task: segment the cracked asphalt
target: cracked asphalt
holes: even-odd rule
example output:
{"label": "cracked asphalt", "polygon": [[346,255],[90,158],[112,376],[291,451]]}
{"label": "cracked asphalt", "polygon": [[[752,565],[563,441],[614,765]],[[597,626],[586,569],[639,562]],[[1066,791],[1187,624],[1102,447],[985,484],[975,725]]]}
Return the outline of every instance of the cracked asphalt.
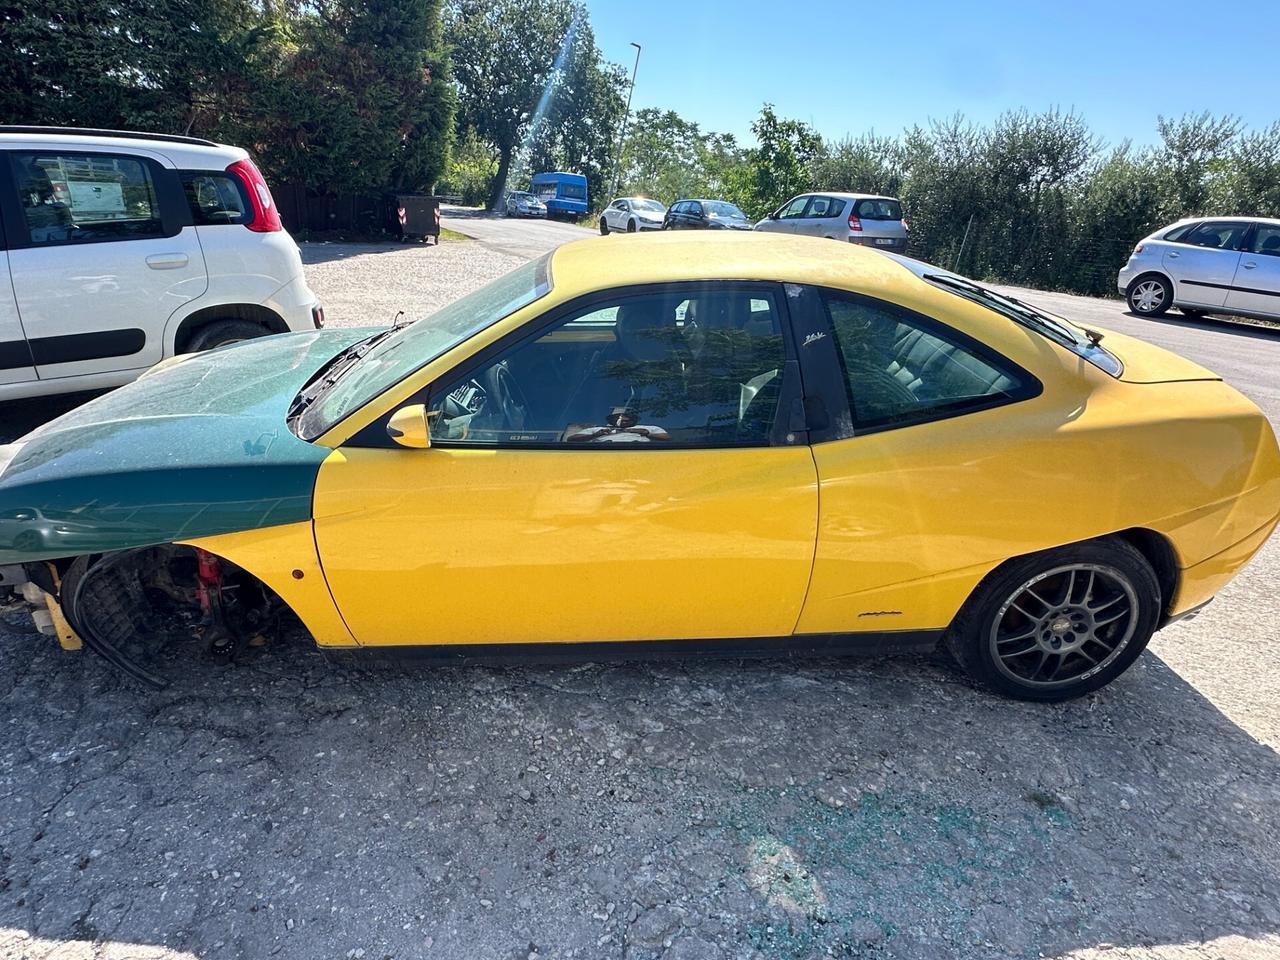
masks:
{"label": "cracked asphalt", "polygon": [[[1200,618],[1164,630],[1126,676],[1088,699],[1055,707],[1008,702],[973,689],[944,657],[873,660],[685,661],[546,667],[361,667],[327,660],[301,635],[289,634],[231,666],[200,669],[160,694],[129,687],[92,656],[64,653],[11,609],[0,616],[0,957],[39,960],[187,960],[191,958],[388,958],[698,960],[717,958],[1267,958],[1280,956],[1280,603],[1280,551],[1275,540]],[[449,298],[518,262],[509,238],[432,247],[307,245],[308,271],[336,323],[358,323]],[[1253,328],[1126,319],[1117,303],[1045,295],[1046,306],[1172,346],[1224,373],[1280,423],[1280,338]]]}

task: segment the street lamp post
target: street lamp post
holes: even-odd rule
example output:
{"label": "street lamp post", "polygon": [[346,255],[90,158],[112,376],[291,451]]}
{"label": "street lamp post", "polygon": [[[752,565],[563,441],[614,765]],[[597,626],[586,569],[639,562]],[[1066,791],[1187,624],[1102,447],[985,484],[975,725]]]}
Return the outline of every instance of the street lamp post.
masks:
{"label": "street lamp post", "polygon": [[634,89],[641,49],[641,45],[631,41],[630,45],[635,48],[636,52],[632,75],[616,154],[608,202],[611,202],[618,188],[618,182],[623,145],[629,118],[630,106]]}

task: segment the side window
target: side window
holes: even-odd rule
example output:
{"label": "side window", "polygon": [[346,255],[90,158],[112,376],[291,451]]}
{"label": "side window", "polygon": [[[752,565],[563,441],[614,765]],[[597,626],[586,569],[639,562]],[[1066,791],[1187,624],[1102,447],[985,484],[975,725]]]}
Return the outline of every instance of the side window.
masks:
{"label": "side window", "polygon": [[1257,228],[1252,246],[1253,251],[1261,255],[1274,256],[1280,256],[1280,226],[1259,224]]}
{"label": "side window", "polygon": [[144,161],[126,156],[99,154],[68,154],[19,152],[11,155],[28,238],[32,244],[45,245],[119,239],[135,239],[165,236],[160,207],[150,170]]}
{"label": "side window", "polygon": [[806,215],[809,218],[827,218],[837,215],[833,211],[841,205],[840,202],[832,198],[820,196],[815,196],[812,200]]}
{"label": "side window", "polygon": [[905,310],[867,298],[828,292],[824,295],[844,369],[855,427],[865,430],[901,426],[984,409],[1027,396],[1033,384],[1015,366],[952,330]]}
{"label": "side window", "polygon": [[189,171],[181,173],[181,179],[194,223],[198,225],[237,224],[246,222],[251,216],[237,180],[230,175],[218,172]]}
{"label": "side window", "polygon": [[1197,224],[1194,223],[1190,224],[1185,224],[1170,231],[1164,235],[1162,239],[1169,242],[1185,243],[1192,230],[1196,228]]}
{"label": "side window", "polygon": [[783,207],[779,214],[779,219],[793,219],[802,217],[811,197],[805,196],[796,197]]}
{"label": "side window", "polygon": [[498,358],[433,388],[429,405],[433,440],[441,443],[572,448],[627,444],[647,446],[735,446],[768,444],[778,408],[784,367],[784,348],[778,309],[771,293],[724,285],[625,297],[592,306],[502,353]]}
{"label": "side window", "polygon": [[842,215],[846,205],[844,201],[833,197],[822,198],[826,201],[826,207],[825,212],[820,215],[826,218],[834,218]]}
{"label": "side window", "polygon": [[1185,242],[1197,246],[1230,250],[1237,250],[1248,227],[1246,223],[1227,221],[1210,221],[1201,224],[1189,233]]}

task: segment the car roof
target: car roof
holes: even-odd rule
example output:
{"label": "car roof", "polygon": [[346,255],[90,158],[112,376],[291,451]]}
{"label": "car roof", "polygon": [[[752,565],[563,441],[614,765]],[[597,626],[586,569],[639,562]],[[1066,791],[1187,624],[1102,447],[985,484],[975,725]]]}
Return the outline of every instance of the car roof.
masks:
{"label": "car roof", "polygon": [[668,231],[645,237],[642,242],[621,244],[602,237],[574,241],[555,249],[550,266],[554,291],[569,297],[608,288],[657,283],[706,280],[754,280],[812,284],[854,290],[880,291],[894,285],[927,285],[898,263],[877,251],[857,245],[833,243],[827,239],[771,233],[737,232],[725,237],[721,232]]}
{"label": "car roof", "polygon": [[861,200],[865,199],[880,200],[889,200],[897,202],[901,202],[898,198],[883,194],[853,193],[815,190],[799,196],[819,195],[849,200]]}
{"label": "car roof", "polygon": [[1226,214],[1222,215],[1202,215],[1187,217],[1174,222],[1160,228],[1155,232],[1159,233],[1188,223],[1205,222],[1234,221],[1250,223],[1273,224],[1280,224],[1280,219],[1263,217],[1234,215]]}
{"label": "car roof", "polygon": [[225,169],[230,163],[249,157],[248,152],[238,147],[193,138],[124,131],[97,131],[60,128],[0,126],[0,147],[11,149],[83,149],[99,151],[116,151],[168,159],[175,167],[193,169]]}

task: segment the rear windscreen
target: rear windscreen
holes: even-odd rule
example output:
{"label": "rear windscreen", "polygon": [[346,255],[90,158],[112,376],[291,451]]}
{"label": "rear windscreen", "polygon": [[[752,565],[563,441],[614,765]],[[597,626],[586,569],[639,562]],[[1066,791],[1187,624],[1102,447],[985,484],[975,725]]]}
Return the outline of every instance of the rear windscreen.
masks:
{"label": "rear windscreen", "polygon": [[887,199],[865,199],[857,202],[855,213],[860,219],[875,220],[901,220],[903,215],[901,203],[897,200]]}

